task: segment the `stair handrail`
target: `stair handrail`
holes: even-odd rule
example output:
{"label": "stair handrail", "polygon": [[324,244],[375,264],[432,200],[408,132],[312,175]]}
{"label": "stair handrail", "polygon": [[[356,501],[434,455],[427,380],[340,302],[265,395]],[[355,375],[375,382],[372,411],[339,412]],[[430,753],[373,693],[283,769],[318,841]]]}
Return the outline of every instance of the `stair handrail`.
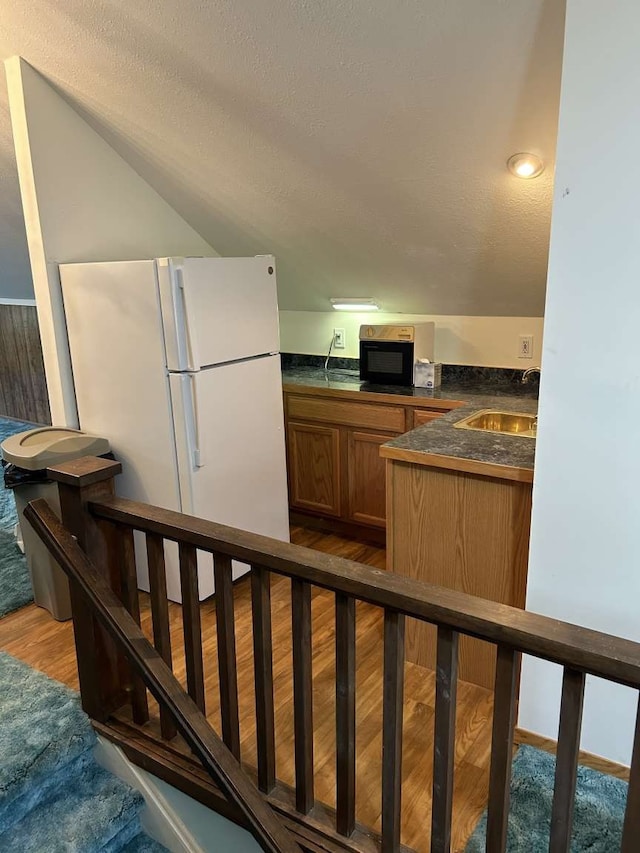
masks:
{"label": "stair handrail", "polygon": [[[487,824],[487,850],[506,850],[511,772],[522,652],[563,665],[563,676],[551,825],[551,850],[569,849],[587,673],[640,690],[640,644],[410,578],[173,511],[115,497],[114,478],[121,470],[120,463],[89,457],[49,469],[49,477],[58,482],[63,525],[75,538],[96,572],[104,578],[116,601],[139,622],[134,536],[145,535],[155,648],[170,668],[171,653],[164,542],[178,543],[183,609],[188,693],[204,712],[204,676],[197,572],[200,552],[212,554],[216,589],[216,623],[221,690],[220,703],[223,743],[239,759],[240,727],[234,634],[232,559],[249,564],[253,629],[258,785],[277,813],[280,809],[272,795],[277,785],[270,583],[272,572],[291,579],[295,785],[295,813],[284,811],[284,823],[307,850],[309,833],[316,839],[317,824],[307,821],[314,808],[312,590],[316,586],[335,593],[336,687],[336,808],[334,840],[338,849],[363,850],[351,840],[356,824],[356,708],[355,697],[356,601],[365,602],[383,609],[381,844],[382,853],[401,851],[402,738],[406,616],[436,626],[436,650],[431,849],[436,853],[450,851],[456,750],[455,731],[459,636],[468,635],[496,645],[496,660]],[[149,720],[144,682],[135,671],[129,676],[124,656],[94,611],[86,608],[84,590],[73,579],[70,588],[83,707],[96,722],[107,722],[129,703],[134,726],[142,727]],[[622,845],[623,852],[635,850],[640,832],[640,709],[637,716]],[[163,741],[170,742],[176,731],[167,702],[160,704],[160,730]],[[289,823],[291,816],[305,829],[301,836]]]}
{"label": "stair handrail", "polygon": [[262,794],[244,772],[236,759],[208,723],[206,718],[186,692],[115,594],[94,567],[73,537],[62,524],[45,499],[38,499],[27,505],[24,515],[70,580],[76,585],[104,628],[117,643],[156,699],[170,711],[181,734],[221,790],[240,810],[247,822],[247,827],[263,850],[273,853],[301,853],[301,849],[274,813]]}
{"label": "stair handrail", "polygon": [[89,500],[87,509],[94,518],[118,523],[140,531],[157,534],[170,541],[186,543],[204,551],[221,553],[233,559],[375,605],[382,608],[499,645],[507,645],[520,652],[562,665],[568,665],[590,674],[636,689],[640,689],[640,646],[637,642],[559,620],[548,616],[502,604],[335,556],[174,511],[109,495],[99,501]]}

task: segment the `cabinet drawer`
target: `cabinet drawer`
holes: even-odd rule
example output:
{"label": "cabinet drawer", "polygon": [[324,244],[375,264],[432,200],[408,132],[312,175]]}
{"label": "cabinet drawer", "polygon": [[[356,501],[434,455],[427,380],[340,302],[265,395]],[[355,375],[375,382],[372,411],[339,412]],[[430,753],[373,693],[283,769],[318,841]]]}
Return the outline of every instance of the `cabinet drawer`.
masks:
{"label": "cabinet drawer", "polygon": [[414,409],[413,416],[413,428],[429,423],[434,420],[443,416],[448,412],[441,410],[438,411],[425,409]]}
{"label": "cabinet drawer", "polygon": [[403,407],[399,407],[318,399],[317,398],[288,395],[287,404],[287,415],[291,418],[301,419],[366,428],[381,429],[396,432],[404,432],[405,415]]}

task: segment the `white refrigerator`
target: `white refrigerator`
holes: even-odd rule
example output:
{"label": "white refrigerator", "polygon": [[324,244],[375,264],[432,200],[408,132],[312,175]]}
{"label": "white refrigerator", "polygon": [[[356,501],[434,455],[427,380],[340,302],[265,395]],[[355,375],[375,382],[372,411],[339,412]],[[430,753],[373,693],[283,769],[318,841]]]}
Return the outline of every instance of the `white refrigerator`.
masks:
{"label": "white refrigerator", "polygon": [[[275,264],[271,255],[252,258],[172,258],[140,261],[59,265],[80,429],[107,437],[124,471],[116,480],[116,493],[122,496],[286,541],[289,537],[283,408],[280,366]],[[168,594],[173,601],[181,601],[177,547],[165,544]],[[198,566],[200,599],[215,592],[210,555],[200,554]],[[148,572],[142,538],[137,535],[138,580],[140,588],[149,590]],[[234,562],[234,578],[247,571],[248,566]]]}

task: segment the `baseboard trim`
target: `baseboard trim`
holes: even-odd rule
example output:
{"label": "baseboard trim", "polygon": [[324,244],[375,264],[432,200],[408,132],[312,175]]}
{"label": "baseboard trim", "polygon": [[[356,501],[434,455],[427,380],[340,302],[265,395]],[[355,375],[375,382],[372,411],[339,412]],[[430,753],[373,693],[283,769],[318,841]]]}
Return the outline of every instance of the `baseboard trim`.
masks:
{"label": "baseboard trim", "polygon": [[299,511],[290,509],[289,518],[291,526],[298,526],[328,534],[346,537],[376,547],[386,547],[386,530],[382,528],[376,528],[322,516],[316,516]]}
{"label": "baseboard trim", "polygon": [[128,760],[121,748],[98,735],[98,744],[95,749],[95,758],[100,765],[141,793],[144,798],[146,808],[142,811],[141,820],[143,828],[147,834],[165,846],[173,853],[206,853],[171,805],[153,783],[149,775]]}
{"label": "baseboard trim", "polygon": [[[625,781],[629,781],[630,768],[626,766],[582,750],[579,751],[579,763],[592,769]],[[557,741],[520,728],[516,728],[514,739],[515,743],[529,745],[555,755],[557,750]]]}

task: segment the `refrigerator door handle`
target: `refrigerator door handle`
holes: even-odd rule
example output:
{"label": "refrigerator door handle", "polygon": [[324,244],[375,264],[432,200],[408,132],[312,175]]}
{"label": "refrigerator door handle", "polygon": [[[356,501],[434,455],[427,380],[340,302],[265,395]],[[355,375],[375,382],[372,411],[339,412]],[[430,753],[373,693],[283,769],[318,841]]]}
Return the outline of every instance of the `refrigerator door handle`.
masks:
{"label": "refrigerator door handle", "polygon": [[194,468],[200,468],[204,466],[203,455],[200,446],[200,440],[198,420],[198,410],[196,388],[194,375],[188,375],[183,378],[182,386],[183,388],[184,412],[188,452]]}
{"label": "refrigerator door handle", "polygon": [[178,346],[178,350],[184,354],[186,358],[186,369],[191,370],[200,370],[200,363],[198,354],[197,337],[194,324],[189,321],[191,316],[188,293],[188,289],[185,285],[184,274],[184,269],[180,266],[176,266],[175,271],[177,288],[180,294],[182,305],[182,324],[177,328]]}

